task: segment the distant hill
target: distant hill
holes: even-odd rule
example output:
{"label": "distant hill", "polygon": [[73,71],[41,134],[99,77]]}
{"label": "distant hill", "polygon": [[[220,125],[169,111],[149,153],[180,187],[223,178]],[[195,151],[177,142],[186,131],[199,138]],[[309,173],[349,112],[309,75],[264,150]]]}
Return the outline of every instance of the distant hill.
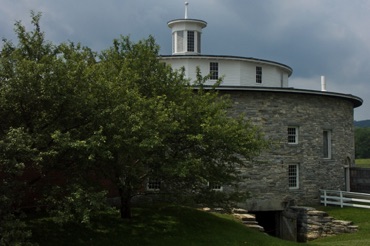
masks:
{"label": "distant hill", "polygon": [[370,120],[364,120],[360,121],[354,121],[354,126],[357,127],[370,127]]}

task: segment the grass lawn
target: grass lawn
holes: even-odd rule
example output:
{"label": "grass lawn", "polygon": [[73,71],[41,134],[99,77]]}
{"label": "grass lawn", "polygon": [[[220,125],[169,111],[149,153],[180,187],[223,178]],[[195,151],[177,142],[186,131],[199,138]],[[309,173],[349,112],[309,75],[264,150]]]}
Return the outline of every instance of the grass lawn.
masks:
{"label": "grass lawn", "polygon": [[356,159],[355,162],[356,166],[359,167],[370,168],[370,159]]}
{"label": "grass lawn", "polygon": [[130,221],[119,220],[119,214],[114,212],[102,214],[93,220],[89,229],[75,224],[68,224],[62,227],[56,224],[49,218],[41,218],[31,219],[28,223],[33,232],[33,240],[41,246],[46,245],[121,245],[130,246],[134,245],[143,246],[147,245],[164,246],[192,246],[207,246],[248,245],[253,246],[270,245],[274,246],[305,245],[331,245],[335,246],[346,245],[357,246],[370,245],[370,210],[355,208],[325,207],[318,207],[319,210],[327,211],[333,218],[353,221],[360,228],[359,232],[319,239],[306,244],[289,242],[249,229],[228,215],[212,214],[189,208],[168,205],[154,208],[134,208],[134,218]]}
{"label": "grass lawn", "polygon": [[34,242],[37,242],[40,246],[47,245],[120,245],[131,246],[135,245],[140,246],[148,245],[163,246],[181,246],[202,245],[207,246],[248,245],[253,246],[270,245],[274,246],[299,245],[296,243],[284,241],[247,228],[230,216],[226,215],[218,215],[204,212],[193,209],[173,206],[164,206],[150,209],[134,209],[134,218],[130,221],[124,221],[120,219],[117,213],[103,214],[98,218],[94,220],[90,228],[85,228],[72,224],[61,227],[56,224],[49,218],[41,218],[29,220],[29,224],[32,229]]}

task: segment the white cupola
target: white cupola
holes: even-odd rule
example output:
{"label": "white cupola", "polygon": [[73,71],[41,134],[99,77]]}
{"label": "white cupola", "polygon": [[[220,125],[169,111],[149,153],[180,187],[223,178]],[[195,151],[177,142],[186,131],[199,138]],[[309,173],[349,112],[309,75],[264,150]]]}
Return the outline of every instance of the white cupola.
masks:
{"label": "white cupola", "polygon": [[168,26],[172,31],[172,55],[196,55],[201,53],[201,37],[202,29],[207,26],[207,22],[201,20],[193,19],[188,19],[188,2],[185,2],[185,19],[178,19],[172,20],[168,22]]}

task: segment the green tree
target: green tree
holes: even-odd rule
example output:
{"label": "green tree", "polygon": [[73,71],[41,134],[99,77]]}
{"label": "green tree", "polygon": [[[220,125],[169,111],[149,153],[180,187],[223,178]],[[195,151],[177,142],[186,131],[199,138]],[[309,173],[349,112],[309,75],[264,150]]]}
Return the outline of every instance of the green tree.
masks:
{"label": "green tree", "polygon": [[355,129],[355,154],[356,158],[370,158],[370,128],[366,127],[358,127],[356,128]]}
{"label": "green tree", "polygon": [[228,99],[220,97],[214,89],[207,90],[202,87],[207,78],[198,74],[198,79],[195,83],[195,87],[184,78],[184,74],[174,71],[158,59],[158,47],[152,37],[134,44],[126,36],[114,41],[113,47],[101,53],[99,66],[100,84],[108,85],[109,89],[105,98],[107,107],[100,116],[100,124],[101,128],[99,133],[104,141],[101,145],[102,149],[97,150],[96,159],[101,172],[115,184],[119,191],[121,202],[121,218],[130,218],[131,199],[135,196],[145,192],[145,184],[149,177],[161,180],[167,187],[162,187],[160,191],[176,195],[205,194],[205,190],[212,190],[206,185],[209,180],[224,184],[234,182],[238,179],[238,167],[243,166],[245,160],[255,156],[265,144],[259,131],[242,118],[229,118],[227,111],[231,105]]}
{"label": "green tree", "polygon": [[[36,178],[26,180],[27,187],[32,184],[39,193],[45,192],[40,188],[50,181],[49,174],[56,174],[63,178],[55,189],[47,190],[47,201],[51,201],[64,221],[72,219],[87,223],[91,210],[100,208],[102,196],[99,179],[109,180],[117,190],[121,203],[121,218],[131,217],[131,202],[133,197],[146,193],[145,184],[150,177],[162,180],[161,190],[174,198],[180,197],[200,202],[198,194],[211,196],[220,203],[221,193],[215,193],[207,183],[232,184],[239,180],[238,172],[247,160],[257,155],[266,144],[260,131],[248,123],[243,116],[231,118],[228,112],[232,104],[228,99],[219,95],[216,89],[203,86],[208,76],[203,77],[198,72],[198,80],[193,83],[185,79],[183,71],[174,71],[158,59],[158,46],[152,37],[133,44],[127,36],[116,39],[110,48],[98,54],[78,44],[66,43],[55,45],[46,41],[39,25],[40,14],[32,14],[33,31],[27,32],[20,22],[15,23],[15,31],[18,36],[18,45],[4,39],[0,60],[0,136],[0,169],[8,178],[3,187],[9,191],[11,182],[16,183],[26,170],[37,172]],[[14,207],[15,201],[8,191],[7,196],[9,207]],[[227,201],[235,197],[228,195],[221,201]]]}
{"label": "green tree", "polygon": [[[4,39],[0,55],[0,182],[0,238],[3,245],[12,244],[10,236],[14,235],[13,240],[19,240],[19,235],[15,231],[14,223],[6,223],[17,214],[22,195],[30,195],[33,189],[37,189],[38,194],[43,194],[43,189],[50,187],[50,179],[49,174],[56,171],[65,176],[65,185],[86,181],[81,176],[90,164],[88,157],[88,143],[93,142],[95,125],[94,120],[95,110],[100,110],[93,94],[101,89],[94,78],[94,66],[96,62],[96,54],[89,49],[78,44],[68,43],[56,45],[46,41],[39,24],[41,14],[31,13],[34,29],[28,32],[20,21],[15,23],[15,30],[19,42],[15,44],[8,40]],[[58,195],[66,195],[65,189]]]}
{"label": "green tree", "polygon": [[2,137],[0,141],[0,245],[25,245],[31,234],[31,233],[26,227],[25,223],[15,213],[19,214],[18,208],[21,203],[24,194],[23,192],[27,185],[19,179],[23,172],[25,167],[25,163],[33,153],[31,146],[32,141],[22,128],[10,128]]}

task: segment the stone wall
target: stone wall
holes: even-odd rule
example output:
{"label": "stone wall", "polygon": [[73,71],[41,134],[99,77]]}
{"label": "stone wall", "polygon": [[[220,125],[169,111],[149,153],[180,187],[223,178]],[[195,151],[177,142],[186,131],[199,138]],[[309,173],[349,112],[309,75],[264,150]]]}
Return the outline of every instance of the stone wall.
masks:
{"label": "stone wall", "polygon": [[[248,162],[248,166],[242,170],[243,182],[239,184],[241,189],[246,191],[250,197],[245,202],[239,205],[251,211],[283,210],[291,204],[306,205],[319,204],[319,189],[344,190],[345,186],[344,166],[348,163],[352,163],[354,159],[353,108],[353,102],[347,98],[336,97],[316,94],[304,93],[244,90],[245,91],[229,90],[219,92],[223,94],[229,94],[234,105],[230,112],[231,116],[244,113],[246,118],[253,124],[260,127],[271,144],[270,148],[263,152],[260,157],[252,162]],[[299,189],[288,189],[288,168],[289,164],[299,164]],[[332,159],[323,159],[323,130],[330,130],[332,134]],[[299,130],[298,139],[298,144],[287,144],[287,126],[297,126]],[[228,189],[227,185],[224,190]]]}
{"label": "stone wall", "polygon": [[319,211],[310,207],[292,207],[288,209],[297,214],[297,242],[303,242],[310,241],[318,238],[337,235],[339,234],[356,232],[358,230],[358,226],[356,226],[350,221],[337,220],[332,217],[328,216],[327,212]]}

